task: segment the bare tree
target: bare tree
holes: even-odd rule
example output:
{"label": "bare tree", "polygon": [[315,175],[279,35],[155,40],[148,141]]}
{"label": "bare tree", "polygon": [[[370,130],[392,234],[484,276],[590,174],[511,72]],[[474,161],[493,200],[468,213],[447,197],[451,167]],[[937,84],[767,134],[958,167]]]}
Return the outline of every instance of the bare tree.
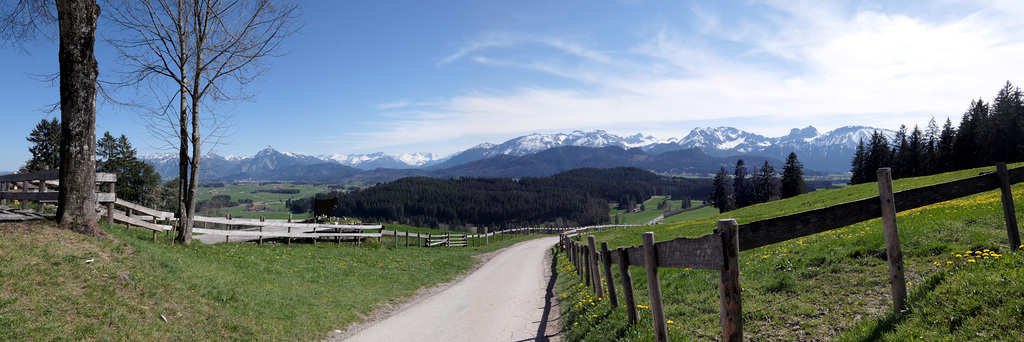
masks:
{"label": "bare tree", "polygon": [[19,0],[14,4],[11,0],[0,2],[0,37],[8,44],[24,50],[24,44],[41,38],[52,39],[53,23],[59,28],[59,58],[61,126],[60,165],[60,190],[58,201],[57,220],[65,229],[96,236],[103,234],[97,224],[95,209],[96,202],[95,187],[95,132],[98,67],[94,52],[94,45],[100,8],[95,0],[58,0],[54,2],[39,0]]}
{"label": "bare tree", "polygon": [[299,6],[291,1],[247,0],[111,0],[115,2],[111,19],[120,29],[120,36],[109,40],[122,57],[126,67],[119,85],[150,93],[152,103],[135,102],[149,109],[147,116],[151,122],[160,124],[161,128],[152,128],[150,132],[176,146],[179,154],[179,197],[178,202],[179,240],[190,244],[204,138],[201,129],[221,128],[227,117],[217,109],[223,104],[252,98],[242,89],[268,69],[263,62],[267,57],[276,56],[284,39],[297,31]]}

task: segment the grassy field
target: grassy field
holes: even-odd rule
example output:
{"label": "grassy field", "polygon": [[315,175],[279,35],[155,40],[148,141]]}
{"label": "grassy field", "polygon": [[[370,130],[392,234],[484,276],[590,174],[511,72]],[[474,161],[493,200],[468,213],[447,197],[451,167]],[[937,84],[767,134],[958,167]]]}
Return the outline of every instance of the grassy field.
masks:
{"label": "grassy field", "polygon": [[[299,185],[288,183],[262,185],[252,184],[228,184],[224,187],[213,188],[203,187],[199,189],[198,201],[208,200],[215,195],[229,195],[234,202],[241,200],[252,200],[254,206],[271,208],[272,210],[253,212],[246,211],[246,206],[239,206],[219,209],[209,214],[213,216],[223,216],[230,213],[233,217],[252,218],[258,218],[262,215],[268,219],[287,219],[290,212],[285,206],[287,200],[313,196],[318,193],[328,192],[327,185]],[[298,189],[300,194],[285,194],[265,192],[260,192],[256,190],[272,190],[274,189]],[[304,220],[309,217],[309,213],[293,214],[293,220]]]}
{"label": "grassy field", "polygon": [[255,246],[251,244],[171,245],[165,237],[154,243],[149,232],[141,229],[125,230],[122,226],[106,227],[109,237],[95,239],[55,228],[52,222],[40,221],[16,224],[0,224],[0,314],[0,340],[133,340],[144,341],[167,340],[311,340],[324,338],[328,332],[357,322],[380,306],[414,294],[417,289],[453,279],[476,264],[474,255],[508,246],[525,238],[506,239],[485,247],[443,248],[391,247],[393,239],[359,246],[329,243]]}
{"label": "grassy field", "polygon": [[[996,341],[1024,339],[1024,301],[1018,293],[1024,285],[1024,259],[1009,252],[998,190],[900,213],[898,219],[910,298],[907,312],[892,314],[884,240],[879,219],[740,253],[740,265],[745,337],[764,341],[823,340],[869,341],[948,340]],[[607,302],[595,299],[589,289],[582,289],[574,276],[559,276],[565,338],[572,341],[653,340],[644,269],[635,267],[631,271],[643,321],[633,328],[626,325],[624,308],[609,308]],[[785,200],[752,206],[716,216],[675,223],[613,231],[597,234],[598,241],[608,241],[611,246],[640,245],[643,231],[653,231],[657,241],[683,236],[697,237],[712,232],[718,219],[734,218],[743,223],[836,204],[877,195],[877,185],[873,183],[820,191]],[[720,338],[718,272],[701,270],[660,269],[661,284],[671,340],[707,340]],[[969,177],[994,167],[895,181],[897,191]],[[1024,185],[1013,186],[1018,215],[1023,208]],[[571,267],[560,260],[559,270],[571,272]]]}
{"label": "grassy field", "polygon": [[[610,213],[610,217],[613,223],[617,214],[619,217],[619,224],[635,224],[637,225],[646,223],[668,211],[681,208],[682,204],[682,200],[670,200],[667,209],[663,210],[656,210],[657,206],[665,199],[665,196],[653,196],[644,202],[645,211],[633,213],[626,213],[625,210],[616,210],[612,205]],[[687,215],[687,213],[681,214],[691,218],[697,217],[696,215],[701,215],[698,217],[707,217],[708,209],[697,213]],[[696,201],[692,201],[691,206],[698,206],[702,202]],[[681,218],[671,217],[672,222],[677,222]],[[639,205],[636,206],[639,210]]]}

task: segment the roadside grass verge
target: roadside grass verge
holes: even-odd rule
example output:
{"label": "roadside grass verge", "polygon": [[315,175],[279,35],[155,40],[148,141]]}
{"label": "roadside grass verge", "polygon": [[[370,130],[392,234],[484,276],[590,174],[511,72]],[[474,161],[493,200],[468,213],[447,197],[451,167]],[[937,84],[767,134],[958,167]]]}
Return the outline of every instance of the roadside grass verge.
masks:
{"label": "roadside grass verge", "polygon": [[[745,337],[757,340],[776,341],[839,339],[853,341],[888,340],[895,341],[947,339],[944,336],[961,336],[954,340],[1022,340],[1024,313],[1018,290],[1024,286],[1020,257],[1009,253],[998,190],[899,213],[898,218],[911,310],[893,316],[881,220],[873,220],[740,253],[740,265]],[[873,183],[811,193],[784,200],[752,206],[712,217],[655,226],[624,229],[595,234],[599,242],[608,240],[610,247],[639,245],[643,231],[653,231],[658,242],[681,236],[697,237],[712,232],[718,219],[734,218],[743,223],[823,207],[877,195],[877,185]],[[718,272],[703,270],[659,269],[669,329],[699,340],[720,339]],[[605,299],[589,310],[608,310],[607,316],[624,317],[594,324],[593,331],[604,331],[611,335],[586,334],[572,341],[598,341],[636,336],[653,341],[649,320],[629,328],[612,328],[625,323],[624,308],[609,309]],[[895,181],[897,191],[969,177],[992,167]],[[578,300],[567,290],[558,295],[570,294],[562,304],[565,329],[584,324],[585,314],[573,312]],[[638,305],[649,306],[644,268],[631,267]],[[1013,186],[1018,215],[1023,209],[1024,185]],[[579,281],[573,274],[558,278]],[[975,262],[965,256],[969,250]]]}
{"label": "roadside grass verge", "polygon": [[324,338],[328,332],[357,323],[382,305],[398,302],[420,288],[451,280],[470,269],[477,261],[474,255],[495,250],[523,241],[524,237],[509,239],[483,247],[447,248],[391,248],[370,243],[362,246],[329,244],[256,245],[250,244],[172,245],[163,236],[154,244],[150,231],[141,229],[125,230],[123,226],[105,227],[109,238],[93,238],[58,229],[49,220],[0,225],[0,312],[0,340],[310,340]]}

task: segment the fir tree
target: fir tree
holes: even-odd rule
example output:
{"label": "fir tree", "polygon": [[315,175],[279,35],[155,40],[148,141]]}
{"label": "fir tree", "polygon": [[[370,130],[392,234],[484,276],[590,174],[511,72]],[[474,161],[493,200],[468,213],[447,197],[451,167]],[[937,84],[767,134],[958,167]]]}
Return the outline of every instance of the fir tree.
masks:
{"label": "fir tree", "polygon": [[774,167],[769,164],[767,160],[766,160],[754,177],[754,204],[759,203],[763,203],[778,200],[780,197],[779,180],[776,175]]}
{"label": "fir tree", "polygon": [[721,167],[719,171],[714,178],[712,186],[712,190],[709,196],[708,201],[710,205],[720,210],[720,212],[727,212],[736,209],[732,182],[725,168]]}
{"label": "fir tree", "polygon": [[50,120],[41,120],[31,132],[27,140],[33,144],[28,150],[32,155],[31,159],[27,161],[25,165],[20,168],[20,172],[32,172],[47,169],[58,169],[60,162],[61,125],[58,119],[55,117]]}
{"label": "fir tree", "polygon": [[733,196],[735,200],[735,205],[738,209],[752,204],[751,193],[751,186],[748,182],[747,175],[747,170],[745,165],[743,159],[739,159],[736,164],[734,171],[733,184]]}
{"label": "fir tree", "polygon": [[780,194],[781,198],[787,198],[796,196],[807,192],[808,191],[806,183],[803,177],[803,165],[798,160],[795,152],[791,152],[788,156],[784,165],[782,174]]}

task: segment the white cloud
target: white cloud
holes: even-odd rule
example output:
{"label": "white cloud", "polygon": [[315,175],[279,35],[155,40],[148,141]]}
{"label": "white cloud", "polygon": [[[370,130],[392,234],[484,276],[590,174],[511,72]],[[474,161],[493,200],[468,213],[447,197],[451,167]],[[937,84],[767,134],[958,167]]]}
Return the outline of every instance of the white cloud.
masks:
{"label": "white cloud", "polygon": [[[949,115],[955,121],[973,98],[991,97],[1006,80],[1024,74],[1024,64],[1015,62],[1024,56],[1024,27],[1016,18],[1024,9],[1016,2],[997,2],[985,10],[931,21],[903,13],[883,13],[876,9],[845,9],[815,1],[766,3],[776,11],[764,14],[760,21],[738,20],[730,27],[714,13],[696,6],[691,8],[702,21],[694,32],[666,26],[652,36],[629,45],[605,49],[559,37],[540,37],[527,34],[489,33],[475,37],[439,64],[463,60],[485,67],[532,70],[581,82],[580,87],[566,88],[527,87],[486,92],[472,90],[420,111],[403,113],[404,119],[367,135],[367,139],[404,144],[424,142],[466,134],[502,134],[590,127],[629,131],[682,123],[732,120],[737,127],[766,134],[784,133],[795,126],[863,124],[889,128],[926,124],[931,115],[942,121]],[[564,54],[557,58],[522,54],[529,43],[552,47]],[[725,39],[747,48],[740,52],[715,46],[715,39]]]}
{"label": "white cloud", "polygon": [[411,102],[407,100],[398,100],[390,102],[379,104],[373,107],[379,110],[384,110],[400,108],[405,107],[411,105]]}

